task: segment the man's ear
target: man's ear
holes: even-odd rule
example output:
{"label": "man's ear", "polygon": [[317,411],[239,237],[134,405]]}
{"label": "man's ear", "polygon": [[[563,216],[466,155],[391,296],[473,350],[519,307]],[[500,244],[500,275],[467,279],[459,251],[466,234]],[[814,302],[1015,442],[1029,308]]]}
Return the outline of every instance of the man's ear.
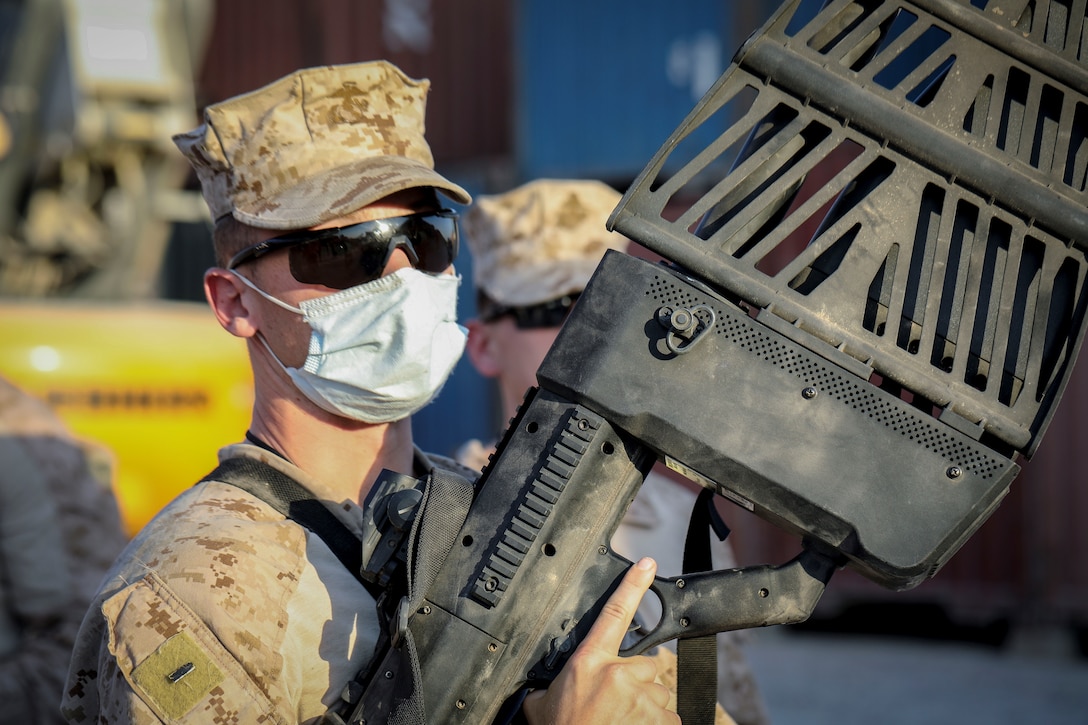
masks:
{"label": "man's ear", "polygon": [[204,289],[207,300],[221,326],[233,335],[244,338],[252,337],[259,329],[252,318],[253,313],[246,304],[243,294],[247,288],[237,277],[235,273],[220,267],[214,267],[206,271],[204,277]]}
{"label": "man's ear", "polygon": [[494,345],[488,325],[477,319],[470,319],[465,324],[468,330],[468,336],[466,344],[466,350],[473,365],[482,376],[489,378],[498,377],[502,370],[494,350]]}

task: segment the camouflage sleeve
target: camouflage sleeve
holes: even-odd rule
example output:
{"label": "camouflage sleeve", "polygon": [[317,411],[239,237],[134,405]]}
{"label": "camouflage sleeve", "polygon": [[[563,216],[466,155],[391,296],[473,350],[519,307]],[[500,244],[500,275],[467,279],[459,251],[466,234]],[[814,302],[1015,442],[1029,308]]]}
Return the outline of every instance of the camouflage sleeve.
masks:
{"label": "camouflage sleeve", "polygon": [[71,585],[67,574],[66,559],[55,503],[44,475],[16,437],[5,435],[0,437],[0,559],[0,567],[5,573],[5,604],[14,613],[23,616],[49,617],[60,614],[69,600]]}
{"label": "camouflage sleeve", "polygon": [[137,722],[203,723],[295,723],[299,707],[298,684],[284,675],[285,660],[297,657],[283,649],[285,635],[291,628],[284,607],[299,593],[300,572],[307,566],[305,530],[286,520],[261,501],[228,484],[204,483],[186,490],[136,537],[120,557],[83,622],[72,653],[61,709],[67,721],[82,725]]}
{"label": "camouflage sleeve", "polygon": [[177,598],[157,575],[150,571],[144,578],[118,591],[104,602],[101,608],[104,629],[96,672],[71,672],[63,713],[71,723],[277,723],[286,722],[232,654],[184,602]]}

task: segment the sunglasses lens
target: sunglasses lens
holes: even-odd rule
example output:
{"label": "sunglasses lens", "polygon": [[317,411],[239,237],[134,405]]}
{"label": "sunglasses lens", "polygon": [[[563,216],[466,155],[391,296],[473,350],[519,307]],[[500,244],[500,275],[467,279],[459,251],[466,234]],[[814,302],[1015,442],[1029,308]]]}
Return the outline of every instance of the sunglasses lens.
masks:
{"label": "sunglasses lens", "polygon": [[414,265],[422,271],[436,274],[444,271],[452,264],[457,253],[458,243],[458,230],[456,218],[451,216],[414,217],[413,228],[407,231],[406,235],[410,241],[417,260]]}
{"label": "sunglasses lens", "polygon": [[289,263],[291,272],[297,281],[307,284],[317,284],[336,289],[344,289],[371,281],[379,276],[384,266],[388,245],[370,235],[362,235],[352,238],[341,235],[335,235],[311,241],[289,248]]}
{"label": "sunglasses lens", "polygon": [[451,213],[415,215],[376,222],[365,222],[329,232],[289,248],[290,271],[297,281],[308,284],[318,284],[335,289],[345,289],[372,281],[381,276],[394,249],[402,246],[416,268],[431,273],[440,273],[452,264],[458,249],[457,217]]}

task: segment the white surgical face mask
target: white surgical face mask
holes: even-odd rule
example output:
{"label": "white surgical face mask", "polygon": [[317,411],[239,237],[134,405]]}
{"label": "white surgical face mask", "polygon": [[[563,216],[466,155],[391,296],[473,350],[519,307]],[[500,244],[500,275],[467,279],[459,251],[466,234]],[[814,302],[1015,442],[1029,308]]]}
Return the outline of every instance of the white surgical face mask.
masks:
{"label": "white surgical face mask", "polygon": [[264,292],[243,276],[237,275],[245,284],[274,303],[302,315],[312,329],[307,357],[301,369],[284,366],[260,334],[261,341],[303,394],[322,409],[347,418],[372,423],[392,422],[410,416],[436,397],[464,350],[467,330],[456,323],[456,296],[461,277],[447,274],[434,275],[411,268],[403,268],[376,280],[323,297],[304,301],[296,308]]}

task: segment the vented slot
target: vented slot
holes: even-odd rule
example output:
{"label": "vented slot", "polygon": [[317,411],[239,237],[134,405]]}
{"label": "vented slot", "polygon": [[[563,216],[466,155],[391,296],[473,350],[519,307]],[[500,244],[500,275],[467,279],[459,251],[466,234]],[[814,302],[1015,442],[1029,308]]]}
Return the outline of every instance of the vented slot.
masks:
{"label": "vented slot", "polygon": [[949,227],[947,244],[944,251],[944,263],[935,268],[941,296],[937,311],[935,338],[930,361],[934,367],[949,373],[953,371],[959,337],[962,326],[964,303],[967,287],[967,275],[970,250],[974,248],[979,215],[977,207],[959,200],[954,207],[954,216]]}
{"label": "vented slot", "polygon": [[[911,90],[903,95],[917,102],[918,97],[933,94],[926,91],[949,69],[950,59],[947,52],[939,53],[950,37],[949,32],[936,26],[930,25],[920,32],[916,32],[884,50],[877,56],[876,61],[883,61],[883,66],[873,77],[874,82],[889,90],[903,87]],[[902,12],[897,17],[913,23],[918,19],[910,13]]]}
{"label": "vented slot", "polygon": [[1031,154],[1029,162],[1033,167],[1048,174],[1052,171],[1058,145],[1063,102],[1065,97],[1056,87],[1044,84],[1040,96],[1037,112],[1035,131],[1031,147]]}
{"label": "vented slot", "polygon": [[[716,200],[699,222],[696,234],[699,238],[711,241],[727,253],[741,258],[753,242],[758,226],[774,225],[782,218],[790,195],[800,182],[801,172],[794,173],[795,181],[783,180],[783,176],[798,165],[828,133],[828,128],[815,125],[805,126],[797,122],[797,111],[780,105],[758,120],[747,132],[746,154],[739,159],[730,176],[731,185],[720,184],[708,198]],[[756,206],[762,209],[754,221],[740,226],[728,224],[736,217],[738,209]],[[769,196],[763,196],[773,184],[774,192]]]}
{"label": "vented slot", "polygon": [[1029,237],[1025,240],[1015,281],[1015,298],[1009,317],[1007,346],[1004,357],[1004,367],[997,398],[1001,403],[1012,406],[1017,400],[1028,376],[1028,356],[1030,351],[1032,323],[1038,306],[1041,283],[1041,275],[1045,252],[1045,247],[1037,240]]}
{"label": "vented slot", "polygon": [[974,100],[969,106],[964,118],[962,125],[963,130],[974,136],[981,138],[986,138],[991,105],[993,101],[995,78],[992,74],[986,76],[985,80],[978,88],[974,96]]}
{"label": "vented slot", "polygon": [[862,327],[878,336],[884,336],[894,287],[893,282],[898,261],[899,245],[893,244],[889,249],[888,253],[880,266],[869,287]]}
{"label": "vented slot", "polygon": [[[1061,54],[1071,47],[1075,49],[1080,45],[1080,30],[1079,23],[1075,24],[1071,21],[1078,16],[1072,12],[1074,0],[1036,0],[1026,3],[1022,13],[1015,26],[1038,43]],[[1079,18],[1083,18],[1084,10],[1084,3],[1078,3],[1080,12]]]}
{"label": "vented slot", "polygon": [[[674,198],[689,199],[700,196],[705,190],[706,178],[711,175],[721,176],[736,164],[750,127],[769,114],[767,105],[756,106],[758,94],[752,86],[744,85],[722,95],[706,106],[700,119],[670,153],[650,187],[652,192],[662,194],[667,201]],[[706,145],[703,129],[711,129],[715,135],[714,143]],[[676,221],[676,216],[670,216],[669,221]],[[695,226],[691,221],[683,226]],[[781,122],[788,122],[789,118],[784,117]],[[665,168],[676,170],[670,174]]]}
{"label": "vented slot", "polygon": [[1037,323],[1036,328],[1044,327],[1046,331],[1036,401],[1041,401],[1047,388],[1058,373],[1065,360],[1072,354],[1069,344],[1074,321],[1082,319],[1085,300],[1076,298],[1078,291],[1082,289],[1084,270],[1074,259],[1064,259],[1056,275],[1051,288],[1044,291],[1043,298],[1048,303],[1045,325]]}
{"label": "vented slot", "polygon": [[1028,110],[1028,95],[1030,79],[1028,75],[1016,67],[1010,67],[1004,89],[998,133],[995,143],[996,147],[1014,156],[1019,155],[1021,148],[1021,139]]}
{"label": "vented slot", "polygon": [[1065,156],[1064,173],[1062,177],[1064,183],[1076,190],[1082,192],[1088,190],[1088,107],[1078,103],[1075,108],[1073,121],[1069,126],[1069,144]]}

